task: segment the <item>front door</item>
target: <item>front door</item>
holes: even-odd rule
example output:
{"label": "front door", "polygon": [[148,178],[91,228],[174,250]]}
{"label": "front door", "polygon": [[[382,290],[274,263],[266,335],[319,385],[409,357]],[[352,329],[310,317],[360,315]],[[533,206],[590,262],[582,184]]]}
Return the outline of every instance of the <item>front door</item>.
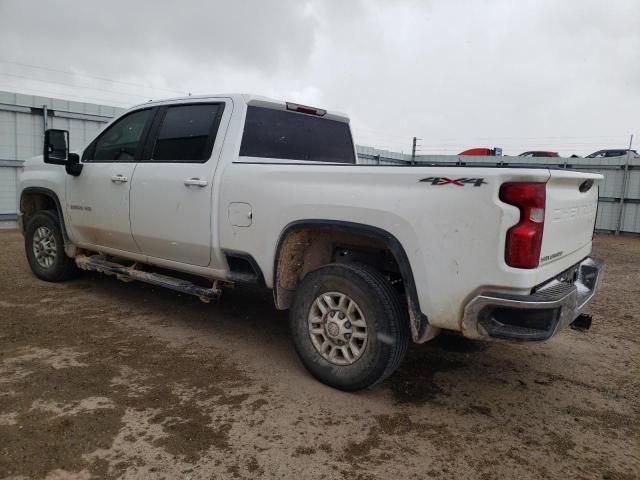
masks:
{"label": "front door", "polygon": [[162,107],[150,135],[148,160],[138,163],[132,184],[130,211],[133,236],[142,253],[150,257],[199,266],[209,266],[211,262],[212,236],[212,212],[214,175],[222,145],[223,136],[217,132],[226,130],[231,108],[225,108],[225,101],[220,100],[213,103],[191,103]]}
{"label": "front door", "polygon": [[110,126],[88,146],[83,155],[83,168],[79,177],[67,176],[66,191],[66,212],[71,233],[74,243],[111,248],[127,252],[139,252],[131,232],[129,214],[130,189],[136,164],[141,157],[145,136],[151,124],[154,109],[148,108],[130,113],[119,119]]}

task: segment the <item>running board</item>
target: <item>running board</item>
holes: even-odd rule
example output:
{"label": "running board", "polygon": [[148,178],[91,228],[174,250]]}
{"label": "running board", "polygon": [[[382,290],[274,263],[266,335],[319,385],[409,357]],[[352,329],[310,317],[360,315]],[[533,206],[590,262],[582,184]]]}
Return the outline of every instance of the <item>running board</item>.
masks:
{"label": "running board", "polygon": [[78,255],[75,259],[78,268],[89,271],[95,271],[109,275],[115,275],[118,279],[126,282],[135,280],[170,289],[176,291],[196,296],[206,303],[219,298],[221,294],[221,290],[217,286],[216,281],[211,289],[199,286],[189,281],[156,273],[139,270],[135,268],[135,264],[129,267],[106,260],[102,257],[98,256],[94,256]]}

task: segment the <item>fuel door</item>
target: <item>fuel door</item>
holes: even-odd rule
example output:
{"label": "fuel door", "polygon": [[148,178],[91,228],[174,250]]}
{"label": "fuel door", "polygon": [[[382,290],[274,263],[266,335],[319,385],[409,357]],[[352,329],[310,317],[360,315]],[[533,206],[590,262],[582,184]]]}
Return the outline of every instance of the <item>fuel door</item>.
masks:
{"label": "fuel door", "polygon": [[249,227],[252,223],[252,209],[251,205],[246,203],[240,202],[234,202],[229,204],[228,211],[228,215],[229,221],[233,226],[242,227]]}

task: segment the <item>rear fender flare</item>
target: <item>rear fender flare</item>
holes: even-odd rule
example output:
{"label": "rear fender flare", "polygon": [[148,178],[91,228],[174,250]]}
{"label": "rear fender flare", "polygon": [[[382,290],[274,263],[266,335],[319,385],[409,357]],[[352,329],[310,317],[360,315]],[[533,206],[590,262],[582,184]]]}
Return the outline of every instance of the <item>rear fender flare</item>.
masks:
{"label": "rear fender flare", "polygon": [[339,232],[356,233],[380,241],[386,245],[397,263],[404,283],[411,330],[414,342],[422,343],[432,338],[437,333],[435,329],[429,325],[428,318],[421,310],[411,265],[405,250],[400,241],[393,235],[387,231],[378,227],[358,223],[334,220],[309,219],[292,222],[282,230],[277,245],[273,272],[274,300],[278,305],[278,267],[283,245],[288,236],[297,230],[307,229]]}

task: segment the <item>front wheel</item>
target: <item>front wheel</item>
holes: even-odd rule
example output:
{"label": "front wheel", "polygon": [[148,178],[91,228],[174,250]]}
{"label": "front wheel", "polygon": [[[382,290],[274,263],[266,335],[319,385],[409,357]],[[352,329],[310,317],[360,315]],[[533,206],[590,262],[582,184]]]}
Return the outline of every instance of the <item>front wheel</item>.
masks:
{"label": "front wheel", "polygon": [[58,217],[54,213],[47,211],[41,211],[34,214],[28,223],[25,234],[25,248],[28,262],[32,271],[39,279],[51,282],[60,282],[75,277],[79,272],[73,260],[66,256],[64,249],[64,241]]}
{"label": "front wheel", "polygon": [[409,339],[408,321],[398,295],[385,277],[369,266],[358,264],[331,264],[307,274],[298,287],[294,304],[290,314],[290,325],[296,350],[302,361],[311,374],[324,383],[342,390],[353,391],[371,387],[383,380],[397,368],[406,353]]}

